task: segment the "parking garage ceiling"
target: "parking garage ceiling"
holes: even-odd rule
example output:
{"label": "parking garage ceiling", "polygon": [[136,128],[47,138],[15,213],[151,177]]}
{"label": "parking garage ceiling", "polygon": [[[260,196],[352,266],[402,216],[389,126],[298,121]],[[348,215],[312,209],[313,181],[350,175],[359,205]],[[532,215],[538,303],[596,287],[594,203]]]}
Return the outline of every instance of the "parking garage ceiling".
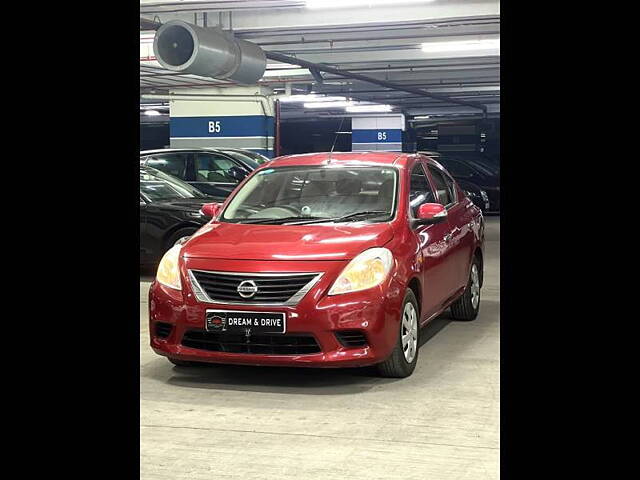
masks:
{"label": "parking garage ceiling", "polygon": [[[500,91],[500,59],[499,48],[500,28],[499,1],[464,1],[448,0],[383,2],[373,8],[366,6],[345,7],[351,0],[339,2],[342,7],[310,8],[306,0],[244,0],[164,2],[141,0],[141,41],[140,84],[141,93],[166,93],[173,88],[197,88],[234,85],[230,82],[172,72],[163,69],[154,59],[152,46],[154,31],[161,23],[178,19],[204,26],[220,26],[241,38],[258,44],[267,52],[274,52],[403,86],[449,97],[456,100],[486,105],[489,117],[499,113]],[[310,92],[388,105],[411,116],[450,118],[462,116],[482,116],[482,111],[461,105],[323,72],[323,80],[320,84],[307,69],[270,60],[260,84],[273,88],[276,93],[306,94]],[[282,114],[290,118],[344,115],[344,109],[305,109],[302,103],[285,103]],[[337,2],[329,0],[325,5]]]}

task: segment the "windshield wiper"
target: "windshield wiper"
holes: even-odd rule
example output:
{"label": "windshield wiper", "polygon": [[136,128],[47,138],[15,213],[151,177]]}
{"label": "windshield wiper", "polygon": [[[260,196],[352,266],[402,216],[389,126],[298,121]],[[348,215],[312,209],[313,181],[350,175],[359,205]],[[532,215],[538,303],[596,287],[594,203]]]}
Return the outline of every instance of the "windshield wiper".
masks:
{"label": "windshield wiper", "polygon": [[318,220],[327,220],[321,217],[301,216],[290,216],[292,217],[274,218],[250,219],[242,219],[236,223],[249,224],[280,224],[292,221],[299,220],[309,220],[313,221]]}
{"label": "windshield wiper", "polygon": [[315,219],[312,217],[304,217],[312,219],[309,221],[304,221],[292,223],[290,224],[299,225],[317,223],[323,223],[338,222],[349,221],[354,220],[362,216],[378,215],[385,214],[389,214],[389,211],[374,211],[367,211],[357,212],[343,216],[339,217],[327,218],[319,218]]}
{"label": "windshield wiper", "polygon": [[377,210],[370,211],[357,212],[342,216],[333,218],[329,217],[298,216],[294,216],[281,218],[249,219],[242,219],[236,223],[249,224],[283,224],[300,225],[316,223],[343,222],[355,220],[360,217],[369,216],[377,216],[384,214],[388,215],[389,211]]}
{"label": "windshield wiper", "polygon": [[373,210],[369,211],[364,211],[352,213],[344,216],[333,219],[330,221],[336,222],[349,221],[354,220],[360,217],[371,216],[378,216],[382,214],[389,215],[390,212],[381,210]]}

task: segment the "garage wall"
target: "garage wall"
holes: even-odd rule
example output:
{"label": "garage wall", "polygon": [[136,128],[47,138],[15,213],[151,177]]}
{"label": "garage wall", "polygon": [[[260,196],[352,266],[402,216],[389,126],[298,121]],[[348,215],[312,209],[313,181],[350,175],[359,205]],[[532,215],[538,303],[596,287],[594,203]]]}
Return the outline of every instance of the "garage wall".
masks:
{"label": "garage wall", "polygon": [[402,133],[405,128],[405,122],[404,115],[398,115],[370,116],[352,117],[352,151],[366,151],[377,150],[402,152]]}
{"label": "garage wall", "polygon": [[271,102],[257,100],[220,100],[203,98],[193,99],[183,99],[179,97],[170,101],[170,148],[200,147],[221,148],[241,148],[255,151],[271,158],[273,157],[275,122]]}

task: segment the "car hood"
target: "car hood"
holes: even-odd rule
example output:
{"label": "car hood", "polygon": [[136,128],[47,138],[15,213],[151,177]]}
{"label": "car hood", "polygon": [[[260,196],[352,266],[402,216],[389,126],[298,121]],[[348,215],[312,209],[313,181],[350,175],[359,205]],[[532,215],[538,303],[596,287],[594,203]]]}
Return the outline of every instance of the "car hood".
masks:
{"label": "car hood", "polygon": [[186,198],[154,202],[156,206],[181,210],[192,211],[199,211],[203,204],[219,201],[219,200],[213,197],[209,197],[207,198]]}
{"label": "car hood", "polygon": [[207,258],[249,260],[349,260],[368,248],[383,246],[393,237],[393,230],[389,223],[376,223],[372,224],[354,223],[299,225],[260,225],[225,223],[209,223],[194,234],[184,247],[184,257],[189,258]]}

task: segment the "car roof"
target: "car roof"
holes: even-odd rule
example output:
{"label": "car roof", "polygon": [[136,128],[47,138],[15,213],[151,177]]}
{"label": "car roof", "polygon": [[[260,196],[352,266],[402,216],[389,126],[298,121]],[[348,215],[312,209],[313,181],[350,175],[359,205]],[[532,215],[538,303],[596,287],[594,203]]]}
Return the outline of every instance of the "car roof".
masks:
{"label": "car roof", "polygon": [[283,166],[306,166],[339,165],[351,166],[364,165],[393,165],[403,167],[405,166],[409,157],[416,154],[401,153],[397,152],[369,151],[365,152],[325,152],[319,153],[297,154],[278,157],[271,160],[268,164],[268,168]]}
{"label": "car roof", "polygon": [[156,149],[146,150],[140,151],[140,155],[145,155],[157,153],[185,152],[200,151],[222,152],[225,149],[220,149],[209,147],[196,147],[194,148],[176,148],[160,149]]}

